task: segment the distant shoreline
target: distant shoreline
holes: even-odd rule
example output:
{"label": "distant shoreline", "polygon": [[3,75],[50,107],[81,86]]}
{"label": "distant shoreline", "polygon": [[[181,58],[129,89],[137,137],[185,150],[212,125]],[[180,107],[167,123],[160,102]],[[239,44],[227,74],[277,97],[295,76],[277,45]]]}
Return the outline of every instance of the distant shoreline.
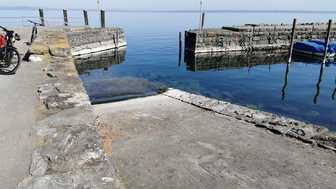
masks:
{"label": "distant shoreline", "polygon": [[[204,13],[293,13],[314,14],[336,14],[336,11],[319,11],[299,10],[203,10]],[[185,10],[165,11],[158,11],[144,10],[140,11],[132,10],[104,10],[107,12],[153,12],[174,13],[199,13],[199,10]],[[40,8],[47,10],[60,10],[60,8],[51,8],[37,7],[17,6],[12,7],[4,6],[0,6],[0,10],[37,10]],[[81,11],[84,9],[68,9],[66,10],[77,11]],[[97,9],[86,9],[89,11],[97,11]]]}

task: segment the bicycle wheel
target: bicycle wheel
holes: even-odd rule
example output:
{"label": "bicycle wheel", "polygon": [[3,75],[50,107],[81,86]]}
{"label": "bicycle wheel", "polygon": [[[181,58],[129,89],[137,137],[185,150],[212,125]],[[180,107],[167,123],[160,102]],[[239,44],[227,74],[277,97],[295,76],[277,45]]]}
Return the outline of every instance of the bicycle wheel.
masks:
{"label": "bicycle wheel", "polygon": [[32,30],[31,41],[31,45],[36,38],[37,36],[37,30],[38,29],[34,28]]}
{"label": "bicycle wheel", "polygon": [[13,74],[17,71],[21,63],[21,56],[19,52],[15,48],[11,47],[6,47],[1,49],[0,50],[0,74],[6,75]]}

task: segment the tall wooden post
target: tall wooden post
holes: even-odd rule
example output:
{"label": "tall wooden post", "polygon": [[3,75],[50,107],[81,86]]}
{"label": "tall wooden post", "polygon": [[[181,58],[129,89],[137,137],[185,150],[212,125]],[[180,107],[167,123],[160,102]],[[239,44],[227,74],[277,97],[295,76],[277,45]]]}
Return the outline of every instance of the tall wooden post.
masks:
{"label": "tall wooden post", "polygon": [[68,21],[67,10],[65,9],[63,9],[64,25],[64,26],[68,26]]}
{"label": "tall wooden post", "polygon": [[204,29],[204,25],[205,17],[205,13],[202,13],[202,27],[200,28]]}
{"label": "tall wooden post", "polygon": [[83,10],[84,16],[84,21],[86,26],[90,25],[89,24],[88,19],[88,15],[87,10]]}
{"label": "tall wooden post", "polygon": [[41,26],[45,26],[44,17],[43,9],[39,9],[40,20]]}
{"label": "tall wooden post", "polygon": [[288,63],[289,63],[291,62],[293,47],[295,33],[296,25],[296,21],[298,20],[294,19],[293,22],[292,33],[290,47],[289,52],[289,56]]}
{"label": "tall wooden post", "polygon": [[182,47],[182,32],[179,32],[179,49],[183,48]]}
{"label": "tall wooden post", "polygon": [[179,65],[178,65],[180,68],[181,64],[181,58],[182,44],[182,32],[179,32]]}
{"label": "tall wooden post", "polygon": [[327,36],[325,40],[325,46],[323,60],[323,64],[325,64],[326,58],[327,56],[328,46],[330,35],[332,25],[332,21],[330,18],[327,32]]}
{"label": "tall wooden post", "polygon": [[101,10],[101,16],[100,14],[101,18],[101,28],[105,28],[105,11],[103,10]]}

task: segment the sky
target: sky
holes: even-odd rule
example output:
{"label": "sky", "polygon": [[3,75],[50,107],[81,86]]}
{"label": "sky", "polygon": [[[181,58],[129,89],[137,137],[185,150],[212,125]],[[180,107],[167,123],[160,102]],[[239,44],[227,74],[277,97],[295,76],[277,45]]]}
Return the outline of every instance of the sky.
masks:
{"label": "sky", "polygon": [[[203,0],[202,7],[203,10],[297,10],[320,11],[336,11],[335,0]],[[117,0],[99,0],[99,7],[103,10],[118,10],[141,11],[163,11],[186,10],[200,10],[200,0]],[[11,0],[10,6],[26,6],[42,8],[78,9],[93,9],[98,8],[97,0],[22,0]],[[2,6],[8,6],[7,4]]]}

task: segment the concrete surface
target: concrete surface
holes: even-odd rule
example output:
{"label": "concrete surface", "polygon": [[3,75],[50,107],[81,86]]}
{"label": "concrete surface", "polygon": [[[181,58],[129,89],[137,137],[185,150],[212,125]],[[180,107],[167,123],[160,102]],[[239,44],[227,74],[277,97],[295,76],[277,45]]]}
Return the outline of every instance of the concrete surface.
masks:
{"label": "concrete surface", "polygon": [[[43,69],[48,78],[38,84],[39,99],[42,104],[39,111],[38,122],[34,128],[36,128],[36,135],[43,136],[43,140],[38,148],[33,153],[31,157],[31,163],[28,176],[17,185],[16,189],[48,189],[55,188],[59,189],[80,188],[121,189],[115,168],[108,160],[107,155],[102,145],[100,136],[95,125],[95,117],[92,110],[90,101],[82,82],[77,73],[66,34],[63,30],[53,31],[48,30],[40,33],[30,48],[29,47],[30,61],[32,55],[39,58],[43,57],[47,59],[47,63]],[[74,33],[79,32],[75,28]],[[41,49],[45,49],[41,53]]]}
{"label": "concrete surface", "polygon": [[[0,89],[1,93],[0,102],[0,121],[1,119],[0,128],[0,188],[8,189],[13,188],[25,177],[28,175],[32,152],[39,144],[42,138],[35,135],[35,131],[32,127],[36,124],[36,118],[39,105],[37,90],[37,83],[46,78],[41,69],[45,62],[36,63],[22,62],[22,63],[18,71],[13,75],[0,75]],[[22,45],[19,51],[24,52],[27,48]]]}
{"label": "concrete surface", "polygon": [[97,125],[104,140],[104,145],[108,152],[111,163],[116,164],[120,176],[125,188],[268,188],[335,188],[336,184],[333,179],[336,175],[336,157],[334,152],[314,147],[291,138],[276,134],[250,123],[202,109],[162,95],[92,106],[95,114],[99,116]]}
{"label": "concrete surface", "polygon": [[[37,87],[38,83],[47,78],[45,73],[40,69],[47,63],[43,62],[35,63],[22,61],[21,65],[15,75],[0,75],[0,89],[1,93],[0,102],[0,121],[1,119],[0,128],[0,188],[8,189],[13,188],[25,177],[28,175],[31,161],[31,156],[34,149],[38,147],[43,138],[36,136],[33,128],[36,124],[40,103],[38,98]],[[13,46],[17,47],[21,55],[25,55],[29,47],[26,43],[30,40],[31,32],[31,27],[8,27],[7,29],[13,30],[21,36],[21,40],[16,42]],[[38,31],[48,30],[57,28],[40,28],[39,26]]]}
{"label": "concrete surface", "polygon": [[[30,42],[32,31],[32,27],[26,26],[22,27],[7,27],[8,30],[12,30],[20,35],[21,39],[20,41],[16,41],[14,45],[18,49],[22,56],[22,58],[27,53],[30,46],[27,44]],[[65,28],[70,28],[68,29],[75,28],[79,28],[79,26],[75,26],[71,27],[70,26],[66,27],[62,26],[48,27],[44,27],[38,26],[37,28],[38,34],[43,31],[52,30],[59,30]],[[1,34],[3,32],[1,31],[0,31]],[[85,27],[84,25],[83,27]]]}

